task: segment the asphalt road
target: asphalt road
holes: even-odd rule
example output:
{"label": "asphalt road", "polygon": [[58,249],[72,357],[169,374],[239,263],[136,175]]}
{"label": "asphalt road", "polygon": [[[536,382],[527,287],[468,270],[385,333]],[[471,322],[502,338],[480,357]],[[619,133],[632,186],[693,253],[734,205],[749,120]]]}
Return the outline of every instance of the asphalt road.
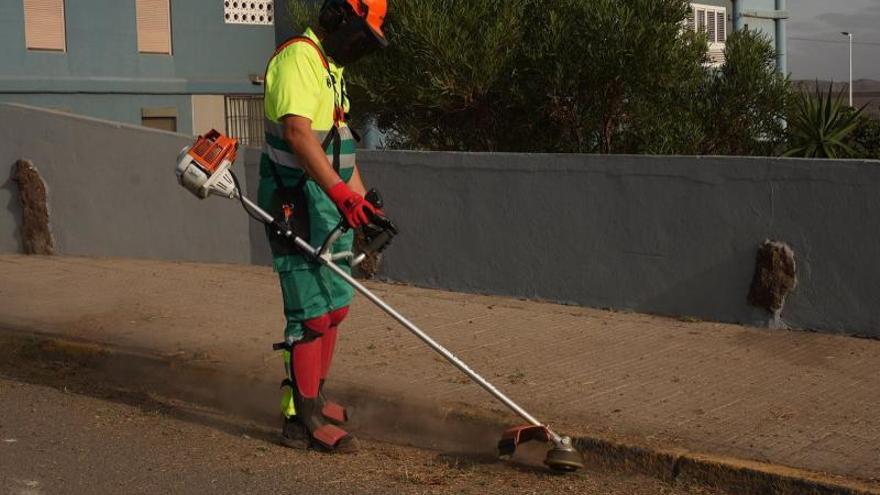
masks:
{"label": "asphalt road", "polygon": [[7,347],[0,348],[0,492],[17,495],[102,493],[319,494],[429,494],[438,493],[489,494],[688,494],[710,495],[719,493],[702,487],[675,485],[646,477],[588,469],[576,475],[553,475],[529,459],[540,459],[541,452],[526,453],[519,464],[501,463],[489,455],[414,448],[362,437],[360,453],[346,456],[289,450],[275,443],[277,429],[266,421],[239,417],[227,411],[192,403],[133,384],[128,390],[110,384],[115,380],[68,360],[33,359],[32,350]]}

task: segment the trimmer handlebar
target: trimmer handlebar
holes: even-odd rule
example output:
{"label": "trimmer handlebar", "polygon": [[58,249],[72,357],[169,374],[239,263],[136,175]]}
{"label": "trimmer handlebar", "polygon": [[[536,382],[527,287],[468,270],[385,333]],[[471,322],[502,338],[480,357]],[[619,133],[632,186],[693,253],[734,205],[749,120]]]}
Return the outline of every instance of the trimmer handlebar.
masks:
{"label": "trimmer handlebar", "polygon": [[[361,227],[361,231],[367,243],[361,248],[361,253],[351,258],[351,266],[359,265],[369,254],[380,253],[387,248],[391,241],[399,232],[395,224],[385,216],[379,214],[369,213],[369,223]],[[350,229],[344,217],[329,234],[322,244],[318,256],[327,256],[333,245]],[[384,201],[377,189],[370,189],[365,196],[366,200],[372,204],[375,208],[380,209],[384,206]]]}
{"label": "trimmer handlebar", "polygon": [[365,199],[377,209],[382,209],[384,206],[384,200],[380,193],[375,188],[371,188],[365,195]]}

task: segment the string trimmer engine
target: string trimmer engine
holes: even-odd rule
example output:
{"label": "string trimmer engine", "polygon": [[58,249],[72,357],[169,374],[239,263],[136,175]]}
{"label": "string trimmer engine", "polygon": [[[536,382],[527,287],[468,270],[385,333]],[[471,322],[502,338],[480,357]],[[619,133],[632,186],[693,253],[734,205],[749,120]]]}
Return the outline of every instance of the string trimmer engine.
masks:
{"label": "string trimmer engine", "polygon": [[176,173],[179,184],[201,199],[205,199],[212,194],[232,199],[236,198],[238,194],[230,169],[236,158],[238,146],[237,140],[221,134],[217,130],[212,130],[203,136],[199,136],[193,145],[185,147],[178,156],[178,162]]}

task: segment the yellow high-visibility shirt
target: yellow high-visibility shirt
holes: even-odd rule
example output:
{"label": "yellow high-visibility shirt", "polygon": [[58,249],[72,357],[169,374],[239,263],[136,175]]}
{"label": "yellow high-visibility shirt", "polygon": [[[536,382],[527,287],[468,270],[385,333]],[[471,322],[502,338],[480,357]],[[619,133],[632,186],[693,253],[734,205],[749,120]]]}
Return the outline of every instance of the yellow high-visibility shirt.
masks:
{"label": "yellow high-visibility shirt", "polygon": [[[286,115],[296,115],[312,120],[312,128],[317,131],[328,131],[333,125],[333,115],[335,106],[340,103],[347,112],[348,101],[343,101],[343,68],[336,65],[328,58],[329,72],[324,66],[317,50],[310,43],[298,42],[289,45],[281,50],[269,63],[265,77],[265,110],[267,119],[277,122]],[[321,47],[321,42],[310,28],[302,34]]]}

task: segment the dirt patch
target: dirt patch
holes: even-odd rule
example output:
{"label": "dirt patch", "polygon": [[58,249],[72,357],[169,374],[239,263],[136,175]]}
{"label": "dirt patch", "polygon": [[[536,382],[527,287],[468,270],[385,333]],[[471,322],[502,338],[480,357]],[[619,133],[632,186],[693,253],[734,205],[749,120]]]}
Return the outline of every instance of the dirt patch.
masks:
{"label": "dirt patch", "polygon": [[[223,372],[207,367],[192,364],[177,356],[157,357],[131,350],[113,349],[87,342],[22,335],[0,335],[0,371],[17,378],[55,387],[83,387],[83,393],[98,390],[102,397],[110,396],[122,399],[128,404],[162,408],[158,402],[183,400],[245,418],[266,428],[276,428],[278,420],[273,407],[278,398],[278,384]],[[353,387],[338,387],[333,390],[335,398],[347,406],[351,414],[350,428],[362,437],[396,444],[441,451],[452,456],[461,456],[486,462],[495,462],[494,445],[507,425],[486,415],[475,412],[463,405],[459,408],[440,408],[400,398],[381,396]]]}
{"label": "dirt patch", "polygon": [[182,402],[167,410],[150,410],[49,387],[5,379],[0,372],[0,441],[0,457],[4,461],[0,476],[0,493],[23,494],[68,493],[174,493],[224,495],[264,493],[347,495],[395,494],[400,495],[455,494],[459,495],[573,493],[584,495],[715,495],[720,493],[678,483],[670,484],[643,477],[615,475],[594,471],[572,476],[555,476],[536,469],[492,463],[380,442],[365,442],[357,455],[335,456],[287,449],[264,440],[256,429],[244,435],[221,431],[213,424],[178,419],[179,411],[193,410],[194,415],[234,424],[247,422],[209,409]]}
{"label": "dirt patch", "polygon": [[[331,456],[285,449],[276,444],[277,424],[270,416],[255,411],[277,400],[276,387],[189,366],[184,363],[79,342],[0,334],[0,396],[14,397],[2,409],[4,436],[18,440],[14,445],[21,453],[0,474],[0,487],[7,487],[21,480],[37,480],[49,493],[69,490],[101,493],[150,489],[158,493],[308,493],[493,494],[534,493],[718,495],[724,492],[697,486],[587,468],[584,472],[563,476],[550,473],[539,464],[545,450],[539,445],[528,446],[513,462],[505,463],[473,446],[484,444],[476,439],[492,433],[491,424],[450,411],[412,411],[412,407],[361,396],[359,400],[373,403],[368,408],[356,400],[350,404],[359,418],[352,426],[364,440],[357,456]],[[56,442],[76,446],[54,452],[49,470],[42,445]]]}

